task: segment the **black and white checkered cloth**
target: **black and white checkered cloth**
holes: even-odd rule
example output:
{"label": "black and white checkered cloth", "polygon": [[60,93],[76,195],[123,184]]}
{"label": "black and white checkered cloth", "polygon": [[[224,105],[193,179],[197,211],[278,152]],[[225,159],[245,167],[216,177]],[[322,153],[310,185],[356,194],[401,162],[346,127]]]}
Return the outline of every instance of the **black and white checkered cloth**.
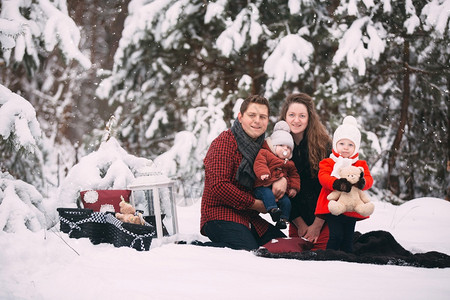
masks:
{"label": "black and white checkered cloth", "polygon": [[93,212],[90,219],[91,219],[91,222],[100,223],[106,224],[106,214],[104,213],[97,212]]}
{"label": "black and white checkered cloth", "polygon": [[[68,219],[63,216],[60,215],[59,218],[61,223],[67,224],[70,228],[70,231],[68,232],[69,236],[71,235],[74,230],[81,231],[81,229],[80,225],[88,222],[92,222],[92,215],[89,217],[77,221],[73,221]],[[79,216],[82,214],[76,211],[68,211],[65,213],[70,215],[70,214]]]}

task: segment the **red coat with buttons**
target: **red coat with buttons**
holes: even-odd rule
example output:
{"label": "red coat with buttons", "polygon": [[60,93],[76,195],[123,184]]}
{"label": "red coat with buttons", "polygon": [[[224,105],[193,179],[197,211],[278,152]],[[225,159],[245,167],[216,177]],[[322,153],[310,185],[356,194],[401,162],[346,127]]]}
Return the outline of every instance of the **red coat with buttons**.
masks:
{"label": "red coat with buttons", "polygon": [[[254,162],[254,166],[253,166],[256,177],[255,183],[254,187],[270,186],[276,181],[283,177],[287,179],[288,186],[287,187],[287,191],[290,189],[294,189],[298,192],[300,189],[300,177],[298,173],[295,165],[293,161],[289,160],[282,159],[276,156],[265,141]],[[265,180],[261,180],[261,175],[265,174],[269,174],[271,176]]]}
{"label": "red coat with buttons", "polygon": [[[327,158],[320,162],[319,167],[319,171],[318,175],[319,181],[322,186],[322,190],[321,191],[317,202],[315,214],[319,216],[322,215],[330,214],[328,207],[329,199],[328,201],[327,197],[333,190],[333,182],[338,179],[331,175],[335,163],[333,159]],[[363,191],[369,189],[373,184],[373,179],[371,175],[366,161],[362,160],[358,160],[352,165],[358,167],[364,167],[364,173],[365,185]],[[364,217],[359,214],[355,212],[347,212],[343,215],[360,219],[364,219],[369,217]]]}

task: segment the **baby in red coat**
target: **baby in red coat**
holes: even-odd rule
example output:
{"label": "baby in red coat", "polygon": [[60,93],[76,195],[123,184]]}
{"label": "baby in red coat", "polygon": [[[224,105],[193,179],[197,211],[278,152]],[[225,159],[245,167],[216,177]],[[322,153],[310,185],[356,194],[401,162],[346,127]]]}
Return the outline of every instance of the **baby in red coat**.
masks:
{"label": "baby in red coat", "polygon": [[[290,132],[289,125],[284,121],[280,121],[275,124],[272,135],[266,139],[254,162],[254,171],[256,176],[255,185],[255,197],[262,200],[273,221],[276,222],[276,227],[280,229],[286,229],[291,209],[291,203],[289,197],[294,197],[300,189],[300,177],[293,161],[291,161],[294,142]],[[274,195],[271,187],[273,183],[283,177],[286,178],[288,183],[287,192],[283,197],[277,200]]]}
{"label": "baby in red coat", "polygon": [[[326,197],[334,190],[347,193],[351,191],[352,185],[361,190],[367,190],[372,186],[373,180],[366,161],[358,159],[361,140],[361,134],[358,128],[356,119],[352,116],[347,116],[333,134],[333,146],[332,153],[329,158],[322,160],[319,165],[319,172],[318,176],[322,189],[317,202],[315,214],[320,217],[325,219],[329,227],[330,235],[327,245],[327,249],[338,250],[349,252],[353,252],[353,237],[355,229],[356,221],[367,218],[367,216],[363,216],[354,211],[345,212],[337,216],[331,214],[328,206],[330,201]],[[343,167],[352,166],[361,167],[364,171],[356,184],[352,184],[345,178],[340,178],[339,172]]]}

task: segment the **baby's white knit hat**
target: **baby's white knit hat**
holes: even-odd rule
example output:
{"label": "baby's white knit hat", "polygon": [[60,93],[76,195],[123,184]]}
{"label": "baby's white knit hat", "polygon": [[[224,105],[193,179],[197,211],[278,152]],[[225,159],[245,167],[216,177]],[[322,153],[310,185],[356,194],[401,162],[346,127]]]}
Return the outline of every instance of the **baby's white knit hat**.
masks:
{"label": "baby's white knit hat", "polygon": [[288,124],[284,121],[279,121],[274,126],[272,135],[270,137],[273,146],[280,145],[287,145],[291,150],[292,151],[294,147],[294,142],[291,134],[290,133],[290,129]]}
{"label": "baby's white knit hat", "polygon": [[361,139],[361,133],[357,127],[357,123],[356,119],[352,116],[348,116],[343,119],[342,125],[339,126],[334,133],[333,138],[333,149],[336,153],[336,146],[338,141],[342,139],[348,139],[355,144],[355,151],[352,156],[359,152]]}

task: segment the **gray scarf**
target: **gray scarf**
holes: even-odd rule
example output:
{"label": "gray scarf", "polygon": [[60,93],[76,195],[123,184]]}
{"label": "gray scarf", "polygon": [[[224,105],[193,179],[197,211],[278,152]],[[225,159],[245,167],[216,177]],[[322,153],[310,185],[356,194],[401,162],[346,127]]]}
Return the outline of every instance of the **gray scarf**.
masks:
{"label": "gray scarf", "polygon": [[238,147],[239,152],[244,156],[239,166],[236,176],[236,180],[242,185],[250,189],[254,188],[253,187],[254,183],[256,177],[253,170],[253,164],[256,157],[264,141],[264,133],[255,140],[248,136],[243,129],[242,126],[238,120],[235,120],[232,127],[231,126],[231,131],[235,137]]}

